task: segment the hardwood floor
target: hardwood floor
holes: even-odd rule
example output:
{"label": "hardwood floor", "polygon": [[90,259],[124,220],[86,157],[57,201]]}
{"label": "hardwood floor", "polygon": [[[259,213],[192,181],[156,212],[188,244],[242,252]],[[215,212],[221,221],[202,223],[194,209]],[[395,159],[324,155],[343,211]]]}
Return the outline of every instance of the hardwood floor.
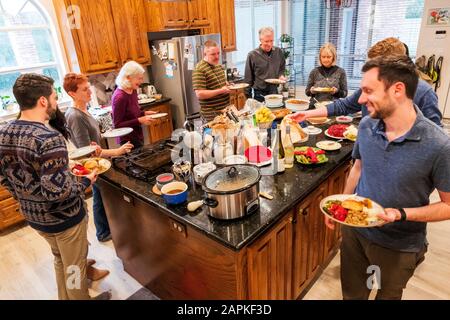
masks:
{"label": "hardwood floor", "polygon": [[[34,230],[27,226],[13,229],[9,232],[0,234],[0,300],[11,299],[57,299],[57,294],[53,266],[53,259],[47,244]],[[425,262],[419,266],[404,293],[403,299],[450,299],[450,288],[447,283],[450,278],[450,249],[448,242],[450,231],[450,221],[428,224],[428,239],[430,243]],[[112,241],[105,243],[99,243],[95,237],[95,228],[90,214],[88,237],[91,244],[89,250],[89,257],[97,260],[97,267],[111,270],[111,274],[99,282],[94,282],[91,291],[91,297],[105,290],[111,289],[113,299],[126,299],[142,287],[130,276],[123,269],[122,263],[117,257],[114,250]],[[340,284],[339,267],[339,253],[324,271],[322,275],[303,299],[342,299]],[[88,207],[92,213],[92,199],[88,199]],[[433,194],[432,199],[436,200],[436,194]]]}
{"label": "hardwood floor", "polygon": [[[15,228],[5,234],[0,234],[0,290],[0,300],[9,299],[57,299],[56,283],[53,266],[53,257],[46,241],[41,238],[30,226]],[[95,228],[92,217],[92,198],[87,200],[90,213],[88,232],[88,239],[90,243],[89,256],[97,261],[96,267],[110,270],[110,275],[100,281],[93,282],[90,291],[90,296],[95,296],[103,291],[112,290],[112,299],[126,299],[142,287],[142,286],[124,271],[121,260],[116,256],[112,241],[104,243],[98,242],[95,236]]]}

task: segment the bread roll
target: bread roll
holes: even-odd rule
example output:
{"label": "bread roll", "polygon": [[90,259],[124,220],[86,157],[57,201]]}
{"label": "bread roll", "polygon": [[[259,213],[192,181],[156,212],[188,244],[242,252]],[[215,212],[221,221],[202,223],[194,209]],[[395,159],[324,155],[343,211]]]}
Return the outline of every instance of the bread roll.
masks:
{"label": "bread roll", "polygon": [[84,167],[89,170],[91,170],[95,169],[98,165],[97,161],[90,159],[92,160],[88,160],[84,163]]}
{"label": "bread roll", "polygon": [[356,211],[362,211],[364,206],[363,203],[358,201],[349,199],[350,200],[344,200],[342,203],[342,207],[344,207],[346,209]]}

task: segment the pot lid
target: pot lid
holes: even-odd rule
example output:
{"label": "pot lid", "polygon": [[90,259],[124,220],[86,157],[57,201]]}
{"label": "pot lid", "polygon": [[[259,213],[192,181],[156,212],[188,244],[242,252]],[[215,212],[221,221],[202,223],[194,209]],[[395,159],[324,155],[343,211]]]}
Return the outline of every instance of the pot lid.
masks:
{"label": "pot lid", "polygon": [[250,165],[233,165],[223,167],[212,172],[206,177],[205,182],[205,187],[211,191],[216,192],[231,192],[246,188],[254,184],[259,181],[260,177],[260,173],[257,167]]}

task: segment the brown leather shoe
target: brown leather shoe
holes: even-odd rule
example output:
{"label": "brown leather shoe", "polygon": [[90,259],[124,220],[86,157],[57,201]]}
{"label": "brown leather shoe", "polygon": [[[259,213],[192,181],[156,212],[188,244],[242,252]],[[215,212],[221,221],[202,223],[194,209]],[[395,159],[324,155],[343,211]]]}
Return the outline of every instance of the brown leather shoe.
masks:
{"label": "brown leather shoe", "polygon": [[105,277],[110,273],[109,270],[98,269],[92,266],[89,266],[87,269],[87,277],[88,279],[93,281],[97,281],[104,278]]}
{"label": "brown leather shoe", "polygon": [[87,267],[90,267],[96,263],[96,260],[92,259],[87,259]]}

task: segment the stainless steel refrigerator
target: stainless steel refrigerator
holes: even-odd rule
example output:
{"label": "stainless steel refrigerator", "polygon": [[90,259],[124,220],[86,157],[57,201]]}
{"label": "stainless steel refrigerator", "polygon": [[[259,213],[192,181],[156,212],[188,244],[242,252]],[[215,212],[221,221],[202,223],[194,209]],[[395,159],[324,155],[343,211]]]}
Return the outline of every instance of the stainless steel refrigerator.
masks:
{"label": "stainless steel refrigerator", "polygon": [[[172,99],[171,103],[176,107],[174,114],[175,128],[181,128],[187,116],[200,112],[200,105],[193,89],[192,76],[193,71],[196,65],[203,57],[204,42],[208,40],[214,40],[221,48],[221,41],[220,34],[209,34],[207,35],[201,35],[171,38],[172,39],[154,41],[150,42],[152,55],[152,62],[151,71],[156,89],[164,95]],[[219,61],[222,65],[222,54]]]}

